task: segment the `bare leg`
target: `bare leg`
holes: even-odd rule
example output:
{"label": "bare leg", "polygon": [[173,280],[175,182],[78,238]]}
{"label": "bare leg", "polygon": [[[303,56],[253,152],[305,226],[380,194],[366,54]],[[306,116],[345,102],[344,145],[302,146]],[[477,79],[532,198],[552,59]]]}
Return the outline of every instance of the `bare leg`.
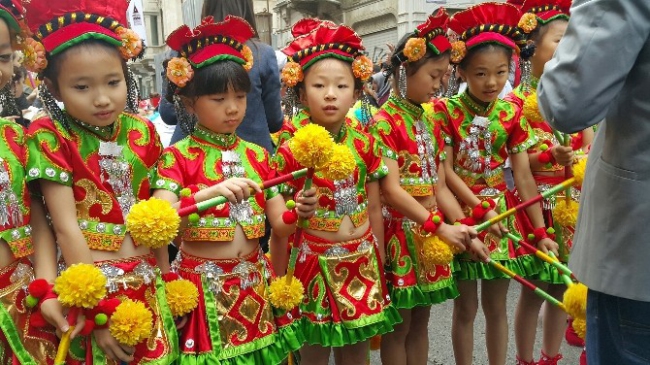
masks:
{"label": "bare leg", "polygon": [[[554,357],[559,353],[566,327],[567,313],[555,306],[545,303],[543,329],[543,340],[542,351],[550,357]],[[552,284],[548,286],[547,292],[557,299],[561,301],[566,287],[565,285]]]}
{"label": "bare leg", "polygon": [[394,327],[394,331],[382,335],[381,348],[380,357],[381,355],[382,364],[387,365],[407,365],[406,339],[410,329],[411,323],[411,315],[412,313],[410,309],[400,309],[399,311],[403,321]]}
{"label": "bare leg", "polygon": [[496,280],[482,280],[481,302],[485,317],[486,323],[486,341],[489,363],[491,365],[504,365],[506,360],[508,337],[508,325],[506,307],[506,300],[509,280],[502,279]]}
{"label": "bare leg", "polygon": [[407,361],[408,365],[426,365],[428,359],[429,345],[428,328],[431,306],[413,307],[410,328],[406,341],[406,345]]}
{"label": "bare leg", "polygon": [[331,348],[314,345],[304,345],[300,350],[301,359],[301,363],[312,365],[328,365],[329,361],[330,354]]}
{"label": "bare leg", "polygon": [[[514,327],[515,333],[515,340],[517,351],[517,356],[522,360],[528,362],[532,361],[534,357],[534,345],[540,308],[544,300],[529,289],[522,286],[519,299],[516,310]],[[545,290],[543,283],[536,283],[541,289]]]}
{"label": "bare leg", "polygon": [[332,349],[334,356],[335,363],[336,365],[340,365],[343,364],[343,357],[342,348],[338,347],[336,348],[332,348]]}
{"label": "bare leg", "polygon": [[361,365],[367,363],[367,358],[369,350],[369,340],[366,341],[336,349],[335,354],[340,348],[341,358],[341,363],[337,363],[337,365]]}
{"label": "bare leg", "polygon": [[452,325],[452,341],[456,365],[471,365],[473,360],[473,338],[474,322],[478,308],[477,280],[457,280],[457,286],[460,296],[454,300],[453,318]]}

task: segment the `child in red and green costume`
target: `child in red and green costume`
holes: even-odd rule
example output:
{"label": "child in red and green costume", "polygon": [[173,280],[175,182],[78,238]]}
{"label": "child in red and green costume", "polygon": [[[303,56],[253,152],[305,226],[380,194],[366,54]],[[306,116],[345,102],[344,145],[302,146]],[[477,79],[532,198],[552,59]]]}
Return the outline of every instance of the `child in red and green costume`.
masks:
{"label": "child in red and green costume", "polygon": [[[282,72],[287,86],[293,87],[293,91],[302,105],[310,110],[309,122],[324,127],[324,138],[333,138],[337,144],[352,153],[348,162],[354,171],[348,176],[333,178],[318,171],[312,179],[319,196],[315,214],[306,223],[295,268],[295,276],[305,287],[305,297],[300,304],[302,327],[307,343],[301,351],[301,361],[310,364],[327,364],[332,347],[339,365],[365,363],[371,337],[391,331],[399,316],[392,306],[385,285],[382,267],[383,249],[383,231],[379,198],[379,181],[387,172],[374,138],[348,124],[346,114],[356,101],[364,82],[372,74],[372,64],[361,52],[363,48],[360,37],[348,27],[314,19],[306,19],[294,24],[293,31],[297,38],[282,51],[290,58]],[[293,138],[279,147],[275,159],[277,169],[281,174],[302,168],[290,146]],[[274,242],[281,247],[271,257],[278,266],[286,266],[286,246],[281,242]],[[286,199],[291,198],[303,185],[303,179],[286,184],[283,193]]]}
{"label": "child in red and green costume", "polygon": [[[524,115],[530,124],[538,142],[528,150],[531,168],[539,191],[542,192],[566,179],[565,169],[573,163],[575,151],[587,150],[593,136],[593,130],[589,129],[571,136],[557,134],[543,118],[538,110],[536,96],[537,83],[542,74],[545,63],[550,60],[566,28],[569,18],[570,0],[526,0],[522,6],[522,16],[518,27],[527,34],[528,44],[522,51],[521,58],[525,60],[523,70],[532,71],[530,76],[525,72],[523,82],[511,93],[505,99],[523,110]],[[555,197],[541,202],[546,226],[555,228],[559,257],[562,262],[568,262],[577,214],[577,204],[578,192],[573,190],[571,200],[566,201],[564,196]],[[519,364],[535,364],[533,357],[533,346],[536,333],[535,329],[542,300],[532,292],[524,289],[521,293],[515,319],[515,338],[517,346],[517,360]],[[545,323],[541,358],[537,364],[557,364],[562,357],[559,353],[567,316],[563,310],[555,306],[547,305],[544,310],[543,319]],[[561,301],[566,286],[559,273],[552,265],[544,262],[543,267],[538,273],[528,276],[529,279],[542,281],[537,285]],[[525,233],[533,230],[532,223],[526,214],[522,212],[517,215],[518,224]],[[557,136],[568,139],[565,144],[559,142]],[[557,208],[559,216],[554,217],[553,213]]]}
{"label": "child in red and green costume", "polygon": [[[136,34],[124,26],[128,1],[36,1],[26,4],[29,24],[35,37],[26,40],[28,68],[43,79],[39,93],[49,113],[31,123],[29,132],[28,181],[39,181],[65,264],[87,263],[96,265],[107,279],[108,298],[131,299],[144,303],[153,316],[153,325],[146,341],[133,346],[122,345],[107,329],[108,323],[99,323],[90,334],[75,337],[68,353],[67,364],[113,364],[124,361],[134,364],[171,364],[177,356],[177,340],[175,326],[167,305],[162,281],[156,269],[156,262],[150,249],[134,241],[126,231],[125,221],[133,204],[150,197],[150,175],[163,149],[152,124],[130,112],[137,111],[137,93],[134,76],[128,70],[126,61],[140,55],[142,44]],[[55,98],[65,104],[63,111],[58,107]],[[76,326],[76,334],[82,326]]]}
{"label": "child in red and green costume", "polygon": [[[272,307],[269,301],[269,284],[275,275],[259,244],[259,238],[264,236],[266,216],[276,235],[286,237],[295,230],[295,219],[285,219],[290,214],[276,186],[261,192],[259,184],[275,176],[270,164],[268,152],[259,146],[240,139],[235,132],[246,112],[246,95],[252,86],[247,72],[255,61],[245,42],[254,34],[251,26],[239,17],[228,17],[223,22],[215,23],[208,17],[195,30],[183,25],[169,36],[167,44],[181,55],[169,61],[167,76],[170,82],[170,91],[181,121],[191,135],[165,150],[158,165],[154,195],[182,208],[215,196],[226,196],[230,201],[190,217],[179,233],[180,252],[170,269],[199,288],[199,306],[190,313],[180,331],[181,355],[178,364],[281,364],[290,352],[298,350],[304,341],[298,325],[298,310],[287,311]],[[309,198],[315,202],[315,197],[298,199],[298,214],[309,216]],[[160,259],[163,272],[170,271],[167,260]]]}
{"label": "child in red and green costume", "polygon": [[[398,325],[396,331],[383,337],[381,353],[383,363],[426,362],[429,344],[428,325],[431,305],[455,298],[458,294],[452,275],[451,261],[453,257],[449,244],[461,251],[470,246],[473,230],[463,225],[453,226],[449,224],[462,217],[461,209],[447,188],[441,162],[445,158],[440,126],[435,124],[423,107],[441,87],[441,80],[449,65],[450,43],[446,36],[448,16],[442,9],[400,41],[390,60],[394,82],[392,94],[374,116],[370,129],[382,144],[384,159],[389,171],[381,186],[384,201],[383,218],[385,237],[387,276],[391,297],[405,322]],[[446,256],[446,260],[431,261],[430,253]],[[426,236],[436,237],[438,244],[436,249],[426,240]]]}

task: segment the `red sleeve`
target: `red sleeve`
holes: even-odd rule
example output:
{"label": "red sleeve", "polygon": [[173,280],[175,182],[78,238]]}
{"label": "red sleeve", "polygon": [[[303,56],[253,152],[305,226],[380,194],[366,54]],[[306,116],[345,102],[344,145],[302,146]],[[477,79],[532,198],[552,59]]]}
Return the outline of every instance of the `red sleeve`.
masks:
{"label": "red sleeve", "polygon": [[184,160],[179,151],[174,146],[170,146],[163,151],[161,156],[157,163],[156,174],[156,178],[152,185],[154,189],[161,189],[168,190],[178,195],[180,191],[186,184],[184,180],[185,171]]}
{"label": "red sleeve", "polygon": [[69,150],[69,145],[57,129],[53,121],[46,117],[34,121],[30,126],[27,139],[27,146],[28,150],[27,159],[28,181],[40,179],[45,179],[69,186],[72,186],[72,177],[73,168],[71,164],[71,154]]}
{"label": "red sleeve", "polygon": [[512,154],[516,154],[520,152],[526,151],[536,143],[536,137],[531,127],[521,111],[513,105],[511,107],[514,113],[514,117],[509,121],[505,123],[510,123],[510,128],[508,128],[508,138],[507,145],[508,153]]}
{"label": "red sleeve", "polygon": [[[302,168],[292,155],[287,142],[283,143],[274,156],[272,166],[277,174],[282,175],[296,171]],[[298,190],[301,189],[304,184],[304,177],[303,179],[289,181],[279,188],[282,193],[286,195],[292,194]]]}

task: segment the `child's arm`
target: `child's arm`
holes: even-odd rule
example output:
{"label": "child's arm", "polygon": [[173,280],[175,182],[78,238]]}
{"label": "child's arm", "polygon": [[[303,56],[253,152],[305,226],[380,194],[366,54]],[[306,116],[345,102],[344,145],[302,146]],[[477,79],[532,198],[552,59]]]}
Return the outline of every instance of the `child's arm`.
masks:
{"label": "child's arm", "polygon": [[[408,218],[422,226],[429,218],[430,212],[425,208],[412,196],[400,186],[399,177],[399,170],[397,161],[384,157],[384,161],[389,171],[388,175],[380,181],[381,187],[385,201]],[[471,238],[476,236],[476,232],[472,228],[465,226],[452,226],[443,222],[439,227],[436,234],[448,243],[460,247],[466,247],[470,242]]]}
{"label": "child's arm", "polygon": [[41,189],[50,214],[55,234],[64,259],[67,265],[79,263],[95,264],[90,250],[78,224],[76,204],[72,187],[67,186],[54,182],[46,180],[40,180]]}
{"label": "child's arm", "polygon": [[369,219],[372,231],[377,240],[378,250],[382,265],[385,261],[384,229],[380,193],[380,186],[378,181],[374,181],[372,182],[368,182],[366,186],[368,199],[368,205]]}
{"label": "child's arm", "polygon": [[[522,200],[525,201],[533,198],[538,194],[537,187],[530,168],[528,154],[524,151],[514,154],[510,154],[510,156],[516,188]],[[540,204],[534,204],[525,209],[527,214],[535,228],[545,227],[545,224]],[[538,246],[544,251],[553,251],[557,256],[558,244],[549,238],[540,240]]]}
{"label": "child's arm", "polygon": [[444,214],[449,222],[455,222],[465,217],[465,216],[460,205],[449,188],[446,182],[445,167],[441,164],[438,169],[438,181],[436,185],[436,191],[435,193],[437,205]]}
{"label": "child's arm", "polygon": [[[283,219],[283,215],[287,210],[285,201],[281,195],[277,195],[266,202],[266,214],[275,236],[280,237],[287,237],[295,232],[296,226],[295,224],[286,224]],[[306,219],[308,219],[312,217],[315,211],[317,200],[315,187],[305,191],[301,191],[297,194],[295,210],[299,217]]]}

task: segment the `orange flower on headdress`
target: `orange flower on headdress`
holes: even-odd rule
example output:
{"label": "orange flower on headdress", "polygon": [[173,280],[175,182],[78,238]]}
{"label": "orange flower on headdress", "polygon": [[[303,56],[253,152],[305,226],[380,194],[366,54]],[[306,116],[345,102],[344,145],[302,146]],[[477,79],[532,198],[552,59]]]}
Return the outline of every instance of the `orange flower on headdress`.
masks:
{"label": "orange flower on headdress", "polygon": [[191,65],[186,58],[182,57],[174,57],[168,63],[166,75],[169,80],[173,83],[179,87],[185,87],[188,82],[193,78],[194,72]]}
{"label": "orange flower on headdress", "polygon": [[354,76],[362,81],[366,81],[372,76],[373,72],[373,64],[371,60],[367,57],[364,54],[355,58],[352,64],[352,68]]}
{"label": "orange flower on headdress", "polygon": [[38,73],[42,71],[46,68],[48,63],[47,61],[45,48],[44,48],[43,44],[30,37],[26,39],[23,45],[23,49],[24,57],[23,64],[25,68],[32,72]]}
{"label": "orange flower on headdress", "polygon": [[119,49],[121,54],[124,59],[131,59],[137,57],[143,49],[142,41],[136,32],[128,28],[122,27],[118,27],[116,30],[117,35],[122,39],[122,45]]}
{"label": "orange flower on headdress", "polygon": [[243,45],[242,51],[241,52],[244,57],[246,61],[246,62],[243,66],[246,71],[250,71],[253,66],[254,62],[253,54],[251,49],[246,45]]}
{"label": "orange flower on headdress", "polygon": [[284,84],[288,87],[292,87],[296,86],[299,82],[303,81],[304,77],[302,68],[299,63],[293,62],[287,62],[283,68],[281,74],[281,79]]}
{"label": "orange flower on headdress", "polygon": [[521,18],[517,26],[521,29],[526,33],[530,33],[536,29],[538,25],[537,18],[535,14],[531,13],[525,13]]}
{"label": "orange flower on headdress", "polygon": [[467,50],[465,42],[459,40],[452,43],[451,54],[451,55],[450,59],[452,63],[460,63],[467,53]]}
{"label": "orange flower on headdress", "polygon": [[410,38],[407,42],[404,48],[403,53],[408,59],[409,62],[415,62],[421,59],[425,55],[426,51],[426,40],[423,38],[416,37],[418,38]]}

